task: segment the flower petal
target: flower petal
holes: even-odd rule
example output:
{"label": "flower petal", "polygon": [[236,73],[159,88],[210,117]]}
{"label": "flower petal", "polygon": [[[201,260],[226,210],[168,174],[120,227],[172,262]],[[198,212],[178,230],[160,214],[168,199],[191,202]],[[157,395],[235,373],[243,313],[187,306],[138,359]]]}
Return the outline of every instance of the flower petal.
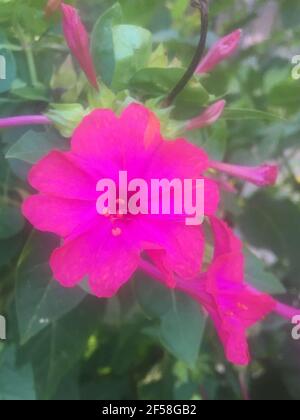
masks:
{"label": "flower petal", "polygon": [[138,249],[134,245],[123,238],[123,234],[117,237],[116,238],[111,233],[107,238],[103,247],[97,253],[95,263],[90,273],[89,281],[89,285],[93,293],[100,298],[109,298],[115,295],[118,291],[131,277],[138,267],[140,257]]}
{"label": "flower petal", "polygon": [[136,103],[131,103],[123,112],[120,118],[120,127],[124,136],[127,137],[126,143],[141,150],[142,149],[149,151],[154,149],[163,141],[160,132],[160,121],[152,111],[141,105]]}
{"label": "flower petal", "polygon": [[29,176],[29,182],[32,187],[43,193],[46,193],[65,198],[88,200],[94,200],[97,198],[96,189],[96,184],[91,177],[78,166],[75,165],[72,154],[58,151],[53,151],[37,163],[31,170]]}
{"label": "flower petal", "polygon": [[97,217],[96,208],[92,203],[87,201],[71,200],[44,195],[35,195],[26,199],[22,206],[22,210],[23,214],[36,229],[46,232],[51,232],[60,236],[65,237],[71,234],[80,225],[87,225],[92,220]]}
{"label": "flower petal", "polygon": [[242,33],[243,32],[239,29],[219,39],[210,49],[206,55],[201,61],[196,71],[197,74],[207,73],[214,69],[219,63],[233,55],[238,47],[241,37]]}
{"label": "flower petal", "polygon": [[104,218],[100,218],[91,226],[85,232],[71,240],[65,242],[61,247],[56,249],[53,253],[50,260],[50,265],[52,269],[54,277],[57,281],[65,287],[72,287],[79,283],[91,271],[91,267],[96,263],[95,259],[98,250],[104,246],[108,234],[111,234],[111,223]]}
{"label": "flower petal", "polygon": [[149,166],[146,176],[160,179],[165,178],[171,180],[176,178],[183,179],[196,179],[208,168],[208,158],[205,152],[201,149],[183,139],[178,139],[173,141],[164,141],[157,150],[156,154],[153,157]]}
{"label": "flower petal", "polygon": [[214,259],[220,256],[225,254],[242,252],[243,246],[242,242],[240,240],[228,226],[225,222],[215,217],[210,217],[211,226],[213,231],[214,237]]}
{"label": "flower petal", "polygon": [[220,100],[210,106],[201,114],[198,117],[194,118],[187,123],[186,128],[187,131],[199,129],[214,124],[222,115],[226,104],[226,100]]}
{"label": "flower petal", "polygon": [[[145,244],[155,244],[161,246],[161,251],[153,247],[155,254],[151,254],[155,259],[156,264],[160,270],[163,266],[165,271],[167,270],[171,273],[175,273],[184,279],[189,279],[193,278],[199,273],[202,264],[204,249],[204,236],[201,226],[187,226],[183,223],[179,223],[172,221],[163,220],[159,221],[151,220],[151,222],[141,225],[139,236],[141,241]],[[143,248],[151,251],[151,245]]]}

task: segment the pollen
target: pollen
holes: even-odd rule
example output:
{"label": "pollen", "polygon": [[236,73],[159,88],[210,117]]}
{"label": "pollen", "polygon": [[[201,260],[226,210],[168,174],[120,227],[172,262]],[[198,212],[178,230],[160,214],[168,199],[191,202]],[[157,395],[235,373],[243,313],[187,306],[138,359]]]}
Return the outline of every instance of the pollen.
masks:
{"label": "pollen", "polygon": [[113,228],[112,231],[112,235],[115,237],[117,237],[121,235],[122,234],[122,230],[119,228]]}
{"label": "pollen", "polygon": [[110,214],[108,209],[104,209],[102,215],[103,213],[103,216],[108,218],[109,216],[110,218]]}
{"label": "pollen", "polygon": [[248,306],[245,305],[239,302],[237,305],[239,309],[241,309],[245,311],[248,311],[249,310]]}

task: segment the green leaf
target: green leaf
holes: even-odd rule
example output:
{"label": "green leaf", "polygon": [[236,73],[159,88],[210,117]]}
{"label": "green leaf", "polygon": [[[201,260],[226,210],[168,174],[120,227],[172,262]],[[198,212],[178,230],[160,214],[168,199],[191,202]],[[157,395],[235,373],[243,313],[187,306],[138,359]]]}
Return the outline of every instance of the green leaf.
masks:
{"label": "green leaf", "polygon": [[[16,64],[15,59],[13,53],[9,49],[5,48],[0,48],[0,93],[8,92],[11,88],[12,84],[16,77]],[[7,44],[7,39],[3,33],[0,33],[0,44]]]}
{"label": "green leaf", "polygon": [[18,235],[5,240],[0,240],[0,268],[6,265],[11,262],[12,259],[15,258],[22,248],[22,236]]}
{"label": "green leaf", "polygon": [[261,260],[251,253],[247,251],[246,258],[246,278],[247,282],[256,288],[260,291],[270,294],[276,295],[277,294],[282,294],[286,293],[286,290],[282,283],[271,273],[266,271],[263,263]]}
{"label": "green leaf", "polygon": [[114,45],[112,27],[123,22],[122,11],[120,4],[117,3],[106,11],[97,21],[93,29],[91,39],[91,48],[94,61],[97,72],[99,74],[106,85],[110,86],[112,82],[115,68]]}
{"label": "green leaf", "polygon": [[150,60],[148,64],[148,68],[154,67],[152,68],[166,68],[168,65],[168,57],[167,52],[163,44],[159,44],[159,46],[153,52],[150,58]]}
{"label": "green leaf", "polygon": [[36,387],[38,394],[41,399],[48,399],[52,398],[61,382],[65,377],[74,367],[84,355],[90,336],[96,331],[99,324],[101,312],[101,307],[98,300],[92,298],[83,302],[75,309],[56,322],[51,323],[51,325],[27,344],[26,351],[28,354],[27,358],[32,362],[36,383]]}
{"label": "green leaf", "polygon": [[274,114],[257,110],[252,109],[240,108],[225,108],[222,118],[222,119],[231,120],[255,120],[278,121],[282,121],[283,119],[281,116]]}
{"label": "green leaf", "polygon": [[132,24],[140,25],[144,26],[148,26],[152,19],[155,12],[157,12],[157,8],[161,6],[161,0],[135,0],[134,2],[131,0],[122,0],[122,7],[124,15],[124,20],[129,23]]}
{"label": "green leaf", "polygon": [[[152,68],[142,69],[133,76],[129,83],[131,89],[140,95],[149,98],[160,97],[168,94],[175,86],[185,73],[185,68]],[[200,109],[209,101],[209,94],[196,79],[193,79],[177,98],[175,104],[177,108],[180,119],[184,119],[186,115],[192,112],[194,116],[198,114]]]}
{"label": "green leaf", "polygon": [[172,309],[172,296],[169,290],[158,282],[156,282],[149,278],[149,279],[142,278],[141,276],[137,276],[137,279],[135,283],[135,288],[137,295],[138,300],[141,306],[147,315],[152,318],[157,318],[161,317]]}
{"label": "green leaf", "polygon": [[42,86],[38,87],[24,86],[25,87],[16,88],[15,89],[13,84],[12,94],[18,97],[29,101],[44,102],[48,102],[49,100],[46,88]]}
{"label": "green leaf", "polygon": [[132,76],[139,70],[145,67],[150,58],[152,49],[152,35],[148,30],[132,25],[120,25],[113,27],[112,32],[114,49],[115,65],[114,74],[112,84],[113,88],[117,90],[121,90],[127,87],[127,85]]}
{"label": "green leaf", "polygon": [[[48,241],[41,235],[34,233],[26,245],[23,252],[17,272],[16,299],[16,306],[21,345],[24,344],[30,339],[50,324],[57,321],[64,315],[76,307],[85,298],[86,294],[81,288],[64,289],[59,283],[52,278],[51,271],[48,262],[48,256],[54,248],[52,240]],[[38,250],[42,245],[47,255],[39,255]]]}
{"label": "green leaf", "polygon": [[178,359],[182,360],[192,367],[196,364],[198,358],[205,327],[205,318],[201,311],[199,304],[184,294],[174,292],[173,299],[173,308],[161,318],[160,335],[162,342],[169,351],[175,355]]}
{"label": "green leaf", "polygon": [[6,400],[10,401],[15,400],[36,400],[33,372],[32,368],[30,364],[26,364],[22,366],[18,366],[16,363],[16,351],[14,346],[10,345],[10,346],[5,347],[2,353],[0,353],[0,400]]}
{"label": "green leaf", "polygon": [[139,276],[136,281],[136,289],[139,302],[141,306],[150,317],[159,318],[160,321],[159,326],[154,325],[145,331],[159,338],[163,345],[177,358],[185,362],[192,367],[196,364],[198,357],[205,327],[206,320],[201,311],[199,304],[186,295],[181,293],[172,291],[148,278],[143,278]]}
{"label": "green leaf", "polygon": [[216,160],[223,160],[227,149],[227,140],[229,135],[226,122],[224,120],[220,120],[211,127],[206,128],[188,132],[185,135],[189,140],[200,147],[204,148],[207,152],[210,157]]}
{"label": "green leaf", "polygon": [[0,204],[0,239],[6,239],[16,235],[24,228],[24,220],[19,209],[16,207],[4,204]]}
{"label": "green leaf", "polygon": [[257,248],[271,250],[277,257],[285,269],[286,273],[290,276],[289,281],[295,281],[298,285],[298,274],[300,269],[299,250],[300,224],[300,207],[287,199],[275,199],[271,194],[260,191],[251,197],[247,202],[246,208],[239,221],[240,227],[249,243]]}
{"label": "green leaf", "polygon": [[35,163],[52,150],[55,149],[65,149],[66,145],[64,140],[53,134],[38,132],[31,130],[29,130],[7,151],[6,156],[7,159],[16,159],[24,161],[31,164]]}

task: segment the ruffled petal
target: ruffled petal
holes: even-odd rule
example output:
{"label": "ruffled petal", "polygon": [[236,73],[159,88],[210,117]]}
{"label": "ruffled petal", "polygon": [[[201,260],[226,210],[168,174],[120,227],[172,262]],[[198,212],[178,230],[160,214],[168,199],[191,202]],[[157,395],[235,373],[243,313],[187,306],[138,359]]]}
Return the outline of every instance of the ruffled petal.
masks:
{"label": "ruffled petal", "polygon": [[[200,271],[202,264],[204,249],[204,236],[201,226],[187,226],[183,223],[177,223],[173,221],[162,220],[160,221],[151,220],[151,222],[144,223],[137,234],[142,244],[143,249],[154,251],[150,256],[154,257],[154,262],[165,274],[169,273],[166,277],[168,285],[173,285],[172,272],[185,279],[190,279],[195,277]],[[159,245],[162,249],[157,249]],[[151,244],[154,244],[152,248]]]}
{"label": "ruffled petal", "polygon": [[65,237],[71,234],[80,225],[86,225],[91,222],[94,218],[99,217],[96,212],[96,207],[90,201],[71,200],[45,195],[34,195],[25,200],[22,206],[22,213],[33,226],[40,231],[51,232],[60,236]]}
{"label": "ruffled petal", "polygon": [[81,281],[84,277],[88,275],[96,262],[95,259],[99,248],[103,247],[107,238],[108,234],[111,234],[111,223],[104,218],[99,218],[90,228],[80,235],[76,236],[74,239],[66,241],[61,247],[56,249],[53,253],[50,260],[50,265],[52,269],[54,277],[57,281],[65,287],[73,287]]}
{"label": "ruffled petal", "polygon": [[160,146],[153,158],[147,172],[147,176],[151,178],[164,178],[171,180],[176,178],[181,179],[194,179],[199,178],[202,173],[208,168],[208,158],[205,152],[201,149],[183,139],[178,139],[173,141],[164,141]]}
{"label": "ruffled petal", "polygon": [[91,270],[89,278],[89,285],[93,294],[100,298],[109,298],[115,295],[118,291],[131,277],[138,267],[139,259],[140,258],[139,251],[134,245],[125,241],[122,234],[117,238],[110,234],[105,242],[104,246],[99,249],[97,254],[95,263]]}
{"label": "ruffled petal", "polygon": [[96,109],[84,118],[74,132],[71,142],[71,147],[73,152],[79,155],[93,160],[98,159],[101,161],[108,159],[120,158],[119,138],[122,133],[120,133],[118,137],[117,131],[118,119],[112,111],[107,109]]}
{"label": "ruffled petal", "polygon": [[240,240],[229,227],[225,222],[215,217],[210,217],[211,226],[213,231],[214,237],[214,249],[215,247],[214,255],[214,259],[224,254],[242,252],[243,246],[242,242]]}
{"label": "ruffled petal", "polygon": [[53,151],[37,163],[31,170],[29,176],[29,181],[32,187],[43,193],[50,194],[58,197],[83,200],[97,200],[96,183],[91,176],[85,172],[78,166],[74,164],[75,157],[71,154],[58,151]]}

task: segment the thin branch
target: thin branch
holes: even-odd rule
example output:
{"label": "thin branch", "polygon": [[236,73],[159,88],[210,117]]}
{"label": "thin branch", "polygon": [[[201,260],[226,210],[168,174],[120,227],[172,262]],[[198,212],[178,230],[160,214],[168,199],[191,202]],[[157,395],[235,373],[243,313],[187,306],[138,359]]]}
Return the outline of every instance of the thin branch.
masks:
{"label": "thin branch", "polygon": [[193,76],[203,55],[205,50],[208,28],[208,0],[191,0],[191,5],[196,8],[200,10],[201,18],[201,23],[200,38],[198,46],[193,59],[189,67],[184,75],[172,91],[167,98],[165,102],[166,106],[170,106],[178,95],[182,91]]}

